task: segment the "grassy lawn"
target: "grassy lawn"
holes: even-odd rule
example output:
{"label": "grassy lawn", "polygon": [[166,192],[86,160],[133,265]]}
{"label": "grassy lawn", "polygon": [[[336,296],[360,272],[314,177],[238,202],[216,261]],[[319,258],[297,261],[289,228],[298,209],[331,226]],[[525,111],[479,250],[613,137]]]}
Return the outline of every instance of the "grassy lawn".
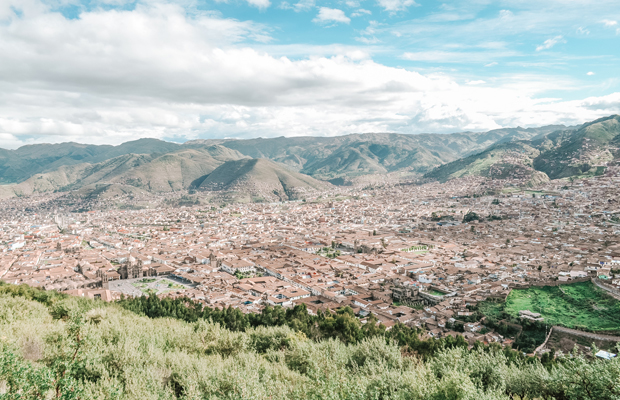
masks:
{"label": "grassy lawn", "polygon": [[494,319],[499,320],[501,319],[505,304],[504,303],[500,303],[488,301],[484,301],[486,302],[479,303],[479,310],[483,315],[494,318]]}
{"label": "grassy lawn", "polygon": [[430,290],[429,292],[428,290],[428,294],[435,296],[444,296],[445,294],[445,293],[434,290]]}
{"label": "grassy lawn", "polygon": [[137,288],[146,288],[147,286],[146,284],[136,283],[132,283],[132,287],[133,286]]}
{"label": "grassy lawn", "polygon": [[185,286],[181,285],[182,284],[172,283],[172,282],[167,284],[168,288],[173,289],[185,289]]}
{"label": "grassy lawn", "polygon": [[[560,325],[571,328],[583,328],[594,331],[620,331],[620,302],[610,297],[606,293],[589,282],[563,285],[556,287],[534,287],[527,289],[518,289],[511,292],[506,301],[505,305],[499,304],[509,314],[516,317],[520,310],[529,310],[533,312],[541,313],[547,323],[555,325]],[[495,309],[491,304],[484,304],[490,314],[501,312],[501,308]]]}
{"label": "grassy lawn", "polygon": [[321,249],[314,253],[318,255],[332,259],[337,257],[341,255],[341,251],[333,249],[330,247],[324,247]]}

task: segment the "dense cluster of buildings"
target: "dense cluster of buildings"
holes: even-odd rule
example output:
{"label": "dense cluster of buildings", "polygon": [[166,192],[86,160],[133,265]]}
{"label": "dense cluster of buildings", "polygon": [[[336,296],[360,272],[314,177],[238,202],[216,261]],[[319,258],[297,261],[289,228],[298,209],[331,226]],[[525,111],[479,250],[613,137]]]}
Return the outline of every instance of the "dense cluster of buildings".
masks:
{"label": "dense cluster of buildings", "polygon": [[[610,168],[605,175],[573,182],[554,181],[534,191],[501,188],[501,182],[469,177],[444,183],[374,185],[337,191],[303,201],[182,207],[118,208],[73,212],[61,208],[53,195],[4,201],[0,237],[0,279],[8,283],[23,284],[108,300],[146,292],[147,283],[164,279],[157,292],[161,296],[186,296],[212,307],[235,307],[247,312],[258,312],[267,305],[288,307],[304,303],[310,313],[350,306],[363,321],[371,312],[388,328],[399,322],[425,328],[430,336],[439,337],[451,334],[454,318],[471,314],[470,307],[490,297],[505,298],[514,287],[593,279],[611,291],[620,287],[620,200],[617,195],[620,178],[617,169]],[[505,342],[504,338],[474,322],[464,324],[466,339]],[[533,313],[525,314],[526,318],[539,318]]]}

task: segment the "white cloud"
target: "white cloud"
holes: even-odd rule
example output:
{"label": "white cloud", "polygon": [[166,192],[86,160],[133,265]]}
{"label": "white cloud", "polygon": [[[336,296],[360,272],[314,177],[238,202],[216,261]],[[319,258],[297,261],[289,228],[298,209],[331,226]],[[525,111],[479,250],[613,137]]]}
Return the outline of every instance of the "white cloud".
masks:
{"label": "white cloud", "polygon": [[591,71],[589,73],[588,71],[586,75],[591,76],[595,75],[595,73]]}
{"label": "white cloud", "polygon": [[380,7],[387,11],[394,12],[399,11],[403,11],[409,7],[418,4],[413,0],[377,0]]}
{"label": "white cloud", "polygon": [[498,63],[496,62],[489,62],[491,63],[485,64],[485,67],[492,67],[498,65]]}
{"label": "white cloud", "polygon": [[313,20],[313,22],[320,23],[328,23],[332,22],[339,23],[344,23],[348,24],[352,20],[345,15],[344,11],[338,9],[334,9],[326,7],[320,7],[318,15]]}
{"label": "white cloud", "polygon": [[589,35],[590,33],[590,31],[589,30],[582,27],[580,27],[577,29],[577,33],[583,35]]}
{"label": "white cloud", "polygon": [[500,10],[499,15],[500,19],[504,19],[504,20],[512,18],[515,15],[509,10]]}
{"label": "white cloud", "polygon": [[355,40],[365,44],[376,44],[381,42],[379,39],[373,36],[372,37],[360,36],[358,37],[356,37]]}
{"label": "white cloud", "polygon": [[270,6],[270,4],[271,4],[269,0],[247,0],[248,4],[249,4],[260,9],[264,9]]}
{"label": "white cloud", "polygon": [[467,81],[466,83],[469,85],[479,85],[484,84],[487,82],[483,80],[474,80],[472,81]]}
{"label": "white cloud", "polygon": [[[401,57],[403,59],[420,62],[445,63],[466,63],[477,64],[501,57],[507,57],[514,56],[516,53],[510,50],[496,51],[456,51],[434,50],[428,50],[430,51],[408,52],[404,53]],[[497,63],[491,62],[484,66],[492,66],[497,65]]]}
{"label": "white cloud", "polygon": [[612,27],[617,25],[618,23],[617,21],[613,20],[609,20],[606,19],[601,21],[606,27]]}
{"label": "white cloud", "polygon": [[280,4],[280,8],[287,9],[291,9],[297,12],[308,11],[314,8],[315,6],[315,0],[302,0],[292,5],[285,1]]}
{"label": "white cloud", "polygon": [[372,15],[372,12],[368,10],[364,9],[358,9],[350,15],[352,16],[350,17],[357,17],[365,15]]}
{"label": "white cloud", "polygon": [[540,51],[549,49],[559,43],[566,43],[566,42],[561,35],[559,35],[553,38],[549,39],[548,39],[542,44],[536,47],[536,51]]}
{"label": "white cloud", "polygon": [[377,28],[381,25],[377,21],[371,20],[366,28],[360,32],[360,36],[354,39],[358,41],[367,44],[375,44],[381,42],[375,35],[377,32]]}
{"label": "white cloud", "polygon": [[[169,4],[138,5],[134,11],[107,11],[98,9],[71,20],[35,7],[22,18],[11,18],[0,26],[0,147],[14,147],[24,143],[70,141],[93,143],[117,143],[141,137],[174,138],[178,140],[214,137],[261,137],[311,135],[328,136],[353,132],[392,131],[405,133],[483,130],[506,126],[535,126],[557,123],[577,124],[620,111],[620,94],[567,102],[542,98],[545,92],[568,89],[575,83],[550,76],[509,76],[485,78],[486,84],[459,84],[463,79],[437,74],[426,75],[410,70],[382,65],[354,46],[334,50],[330,56],[299,56],[292,59],[277,53],[277,44],[256,46],[255,41],[269,40],[269,31],[254,23],[221,18],[207,14],[188,15],[181,7]],[[414,57],[454,57],[450,54],[418,54]],[[368,33],[376,31],[378,23],[370,23]]]}

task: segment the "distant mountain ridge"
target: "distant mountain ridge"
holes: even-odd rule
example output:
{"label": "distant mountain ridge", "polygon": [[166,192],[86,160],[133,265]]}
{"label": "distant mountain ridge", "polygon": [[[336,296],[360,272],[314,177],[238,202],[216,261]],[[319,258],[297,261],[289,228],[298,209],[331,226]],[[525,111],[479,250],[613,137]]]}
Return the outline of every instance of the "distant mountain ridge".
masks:
{"label": "distant mountain ridge", "polygon": [[167,192],[187,189],[196,178],[208,174],[227,161],[245,158],[242,154],[222,146],[213,145],[200,149],[187,149],[179,146],[180,150],[167,153],[137,154],[132,153],[119,156],[95,164],[85,163],[62,166],[52,171],[37,174],[17,184],[5,185],[0,185],[0,197],[23,196],[38,193],[83,189],[88,187],[97,188],[97,184],[108,184],[129,186],[148,192]]}
{"label": "distant mountain ridge", "polygon": [[465,176],[481,176],[504,179],[509,178],[530,179],[536,183],[547,180],[579,176],[585,176],[601,174],[609,162],[616,162],[620,157],[620,116],[614,115],[587,123],[573,130],[564,129],[539,135],[530,139],[496,144],[479,153],[439,166],[425,174],[425,178],[444,181]]}
{"label": "distant mountain ridge", "polygon": [[446,180],[471,175],[500,178],[529,176],[536,182],[597,171],[600,165],[618,158],[619,116],[611,116],[576,127],[555,125],[536,128],[506,128],[483,132],[408,135],[393,133],[368,133],[329,137],[283,137],[275,138],[194,140],[181,144],[152,139],[139,139],[116,146],[69,143],[27,145],[14,150],[0,149],[0,197],[9,197],[56,191],[77,190],[85,195],[107,191],[115,193],[148,192],[167,192],[184,190],[227,191],[240,193],[245,185],[248,198],[290,199],[292,194],[330,186],[320,181],[342,182],[362,176],[396,173],[406,176],[424,176],[428,179]]}

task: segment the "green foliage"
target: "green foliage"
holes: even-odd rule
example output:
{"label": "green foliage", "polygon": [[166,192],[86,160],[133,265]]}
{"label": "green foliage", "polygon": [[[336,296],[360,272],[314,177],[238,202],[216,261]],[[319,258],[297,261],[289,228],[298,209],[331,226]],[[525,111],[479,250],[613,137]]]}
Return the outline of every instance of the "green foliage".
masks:
{"label": "green foliage", "polygon": [[69,296],[53,291],[44,291],[29,286],[25,284],[21,285],[8,285],[1,281],[0,282],[0,295],[4,294],[29,300],[33,300],[48,306],[50,306],[60,300],[65,299]]}
{"label": "green foliage", "polygon": [[[70,312],[64,318],[54,319],[50,313],[55,303],[37,302],[29,291],[22,297],[3,286],[0,300],[0,398],[13,399],[296,399],[412,399],[420,400],[473,399],[516,399],[617,400],[620,395],[620,360],[589,360],[578,354],[554,360],[551,354],[541,362],[535,358],[525,359],[518,353],[494,344],[487,347],[477,342],[471,351],[462,337],[422,340],[417,330],[399,324],[386,332],[371,315],[363,327],[349,308],[312,317],[300,306],[291,309],[271,308],[253,317],[227,310],[210,310],[187,301],[167,301],[144,298],[115,305],[92,301],[65,303]],[[151,314],[176,314],[175,318],[150,318],[132,313],[128,308]],[[318,338],[311,341],[303,329]],[[39,352],[32,352],[32,342],[37,344]],[[222,323],[212,321],[220,317]]]}
{"label": "green foliage", "polygon": [[411,246],[408,248],[402,249],[399,251],[410,252],[421,252],[429,250],[427,245],[413,245],[415,246]]}
{"label": "green foliage", "polygon": [[244,273],[238,270],[236,272],[235,270],[234,276],[238,279],[242,279],[254,277],[253,276],[252,272]]}
{"label": "green foliage", "polygon": [[[557,286],[555,287],[534,287],[527,289],[516,289],[512,291],[505,302],[501,302],[489,300],[478,304],[477,311],[474,315],[463,320],[470,322],[486,317],[484,324],[502,335],[515,338],[514,347],[526,352],[530,352],[543,343],[551,325],[561,325],[588,331],[617,331],[620,327],[616,316],[620,311],[620,303],[606,294],[589,282]],[[519,310],[528,310],[541,313],[545,319],[544,323],[519,319]]]}
{"label": "green foliage", "polygon": [[477,220],[482,221],[483,219],[476,213],[472,211],[469,211],[463,218],[462,222],[464,223],[468,223]]}
{"label": "green foliage", "polygon": [[334,243],[332,243],[332,247],[324,247],[317,251],[315,254],[328,258],[332,259],[337,257],[341,255],[341,254],[340,250],[335,250],[334,247]]}
{"label": "green foliage", "polygon": [[540,312],[548,324],[593,331],[613,331],[620,330],[620,319],[616,316],[620,315],[620,303],[595,286],[590,282],[585,282],[552,287],[534,287],[523,290],[513,290],[506,301],[506,312],[512,316],[518,316],[518,310],[529,310],[533,312]]}

